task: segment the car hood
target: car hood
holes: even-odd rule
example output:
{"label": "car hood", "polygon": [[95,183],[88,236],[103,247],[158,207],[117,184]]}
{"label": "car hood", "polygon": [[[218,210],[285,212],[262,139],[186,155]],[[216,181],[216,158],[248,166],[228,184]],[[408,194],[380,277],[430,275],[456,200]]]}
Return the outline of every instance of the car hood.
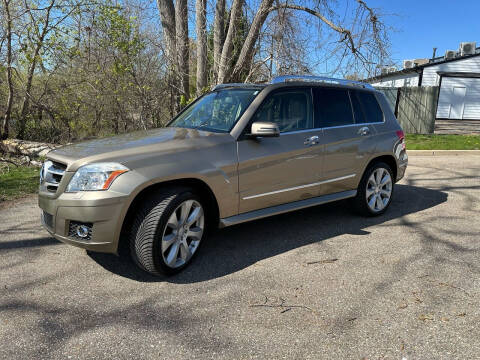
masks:
{"label": "car hood", "polygon": [[87,163],[105,161],[116,161],[122,163],[127,162],[133,158],[147,154],[151,155],[159,153],[169,153],[175,151],[179,151],[194,150],[200,147],[211,146],[232,139],[229,133],[217,133],[206,131],[201,131],[194,129],[168,127],[144,131],[139,131],[117,136],[87,141],[69,145],[56,149],[48,153],[47,158],[67,165],[67,171],[74,171],[79,167]]}

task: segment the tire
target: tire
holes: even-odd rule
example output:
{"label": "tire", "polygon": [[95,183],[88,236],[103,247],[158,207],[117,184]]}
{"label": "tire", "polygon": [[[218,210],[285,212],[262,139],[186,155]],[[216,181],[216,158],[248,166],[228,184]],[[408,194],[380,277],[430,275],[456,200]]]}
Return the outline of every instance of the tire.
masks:
{"label": "tire", "polygon": [[189,265],[197,253],[205,233],[205,227],[207,223],[205,219],[204,207],[200,198],[193,191],[183,188],[173,188],[167,191],[157,194],[148,199],[140,208],[134,220],[130,235],[130,252],[135,263],[144,270],[154,275],[172,275],[179,272]]}
{"label": "tire", "polygon": [[[377,216],[384,213],[390,205],[392,199],[394,187],[394,180],[393,173],[389,165],[383,162],[376,162],[368,167],[362,177],[357,190],[357,194],[353,199],[353,204],[356,211],[364,216]],[[380,180],[378,180],[378,176],[380,176]]]}

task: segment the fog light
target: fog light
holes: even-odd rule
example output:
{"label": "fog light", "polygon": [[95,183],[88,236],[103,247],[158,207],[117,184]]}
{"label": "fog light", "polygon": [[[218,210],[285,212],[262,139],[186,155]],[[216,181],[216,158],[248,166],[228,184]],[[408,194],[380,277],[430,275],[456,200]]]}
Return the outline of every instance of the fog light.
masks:
{"label": "fog light", "polygon": [[87,226],[83,225],[78,225],[76,231],[77,236],[81,238],[85,238],[88,237],[89,233],[89,228]]}
{"label": "fog light", "polygon": [[69,226],[68,236],[77,239],[84,241],[88,241],[91,240],[92,234],[93,224],[91,223],[86,223],[74,221],[70,221]]}

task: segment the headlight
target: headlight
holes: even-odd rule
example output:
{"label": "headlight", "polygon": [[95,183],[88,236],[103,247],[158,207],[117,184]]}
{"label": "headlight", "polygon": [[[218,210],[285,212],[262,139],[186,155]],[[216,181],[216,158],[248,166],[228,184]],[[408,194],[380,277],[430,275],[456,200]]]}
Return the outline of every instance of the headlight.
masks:
{"label": "headlight", "polygon": [[120,175],[128,171],[129,169],[122,165],[117,163],[97,163],[83,166],[78,169],[68,184],[66,191],[69,192],[83,191],[102,190],[107,190],[115,179]]}
{"label": "headlight", "polygon": [[40,171],[40,184],[42,184],[44,182],[46,174],[46,169],[51,168],[49,167],[53,164],[52,162],[47,160],[43,164]]}

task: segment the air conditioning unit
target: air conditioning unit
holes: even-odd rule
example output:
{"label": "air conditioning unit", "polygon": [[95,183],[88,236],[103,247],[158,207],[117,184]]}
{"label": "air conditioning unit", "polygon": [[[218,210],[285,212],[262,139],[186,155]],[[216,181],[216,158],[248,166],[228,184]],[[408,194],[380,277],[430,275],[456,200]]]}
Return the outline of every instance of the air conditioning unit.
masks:
{"label": "air conditioning unit", "polygon": [[444,59],[447,60],[454,59],[456,56],[456,51],[452,50],[447,50],[445,53]]}
{"label": "air conditioning unit", "polygon": [[476,44],[475,42],[461,42],[460,45],[459,51],[461,55],[462,56],[475,54]]}
{"label": "air conditioning unit", "polygon": [[405,69],[409,69],[415,67],[415,63],[414,60],[404,60],[403,63],[403,68]]}
{"label": "air conditioning unit", "polygon": [[420,66],[428,63],[430,61],[427,59],[416,59],[414,60],[415,66]]}

